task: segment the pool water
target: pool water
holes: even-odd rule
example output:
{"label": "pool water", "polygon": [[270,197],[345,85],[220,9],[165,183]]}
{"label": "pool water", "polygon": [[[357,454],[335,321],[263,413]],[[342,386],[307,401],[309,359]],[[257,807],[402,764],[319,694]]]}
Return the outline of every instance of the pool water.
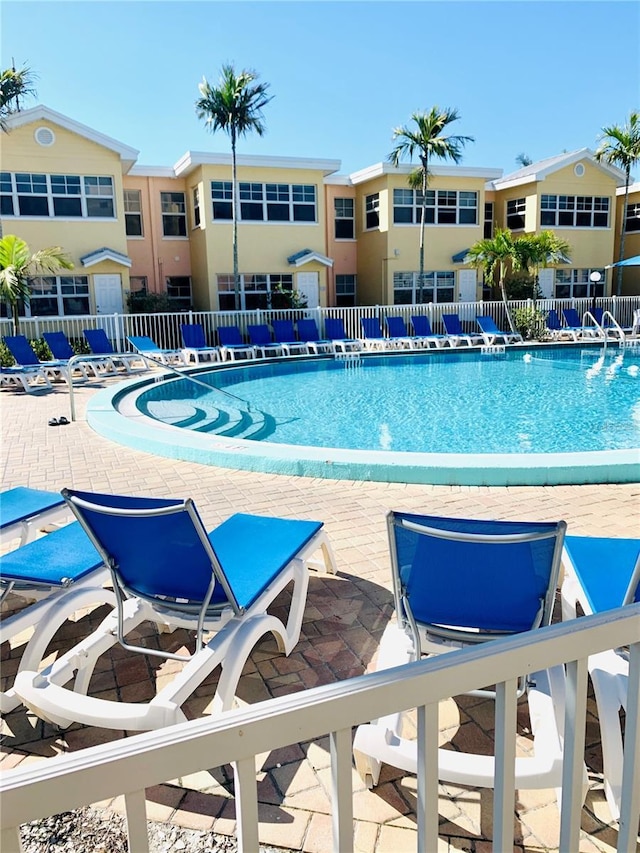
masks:
{"label": "pool water", "polygon": [[[198,379],[240,399],[181,380],[157,384],[137,398],[138,409],[159,420],[203,432],[234,434],[220,424],[220,410],[237,408],[243,416],[240,437],[280,444],[382,451],[472,454],[541,454],[640,448],[640,349],[611,346],[604,350],[600,347],[507,348],[505,354],[439,353],[364,357],[342,361],[333,359],[295,360],[254,364],[239,368],[198,373]],[[253,431],[246,426],[259,413],[260,427]]]}

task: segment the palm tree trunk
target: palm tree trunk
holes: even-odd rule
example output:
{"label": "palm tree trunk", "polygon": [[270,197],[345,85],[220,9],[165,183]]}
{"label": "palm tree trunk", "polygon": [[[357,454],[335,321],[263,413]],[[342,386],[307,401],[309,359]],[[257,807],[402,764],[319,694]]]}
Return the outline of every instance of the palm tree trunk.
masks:
{"label": "palm tree trunk", "polygon": [[234,288],[234,302],[236,311],[241,311],[241,296],[239,270],[238,255],[238,190],[237,171],[236,148],[236,134],[235,129],[232,125],[231,132],[232,164],[232,208],[233,230],[233,266]]}
{"label": "palm tree trunk", "polygon": [[422,171],[422,193],[423,197],[422,204],[422,210],[420,228],[419,251],[419,285],[418,298],[419,304],[423,304],[424,270],[424,255],[425,229],[427,202],[426,196],[427,188],[427,158],[423,156],[422,161],[423,170]]}
{"label": "palm tree trunk", "polygon": [[[628,200],[630,179],[630,167],[627,167],[626,171],[625,194],[621,220],[619,262],[624,260],[625,231]],[[618,266],[617,271],[616,295],[620,297],[622,290],[623,266]]]}
{"label": "palm tree trunk", "polygon": [[510,311],[508,303],[504,281],[505,275],[505,266],[501,261],[500,266],[500,270],[499,285],[502,299],[508,323],[512,333],[517,333]]}

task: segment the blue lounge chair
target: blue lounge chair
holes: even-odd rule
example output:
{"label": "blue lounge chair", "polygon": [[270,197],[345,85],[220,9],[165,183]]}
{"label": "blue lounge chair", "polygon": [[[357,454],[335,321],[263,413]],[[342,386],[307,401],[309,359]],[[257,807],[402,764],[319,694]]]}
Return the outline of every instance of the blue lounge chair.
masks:
{"label": "blue lounge chair", "polygon": [[[562,589],[562,605],[563,619],[576,618],[578,602],[586,616],[640,602],[640,539],[627,539],[567,536],[565,540],[563,560],[564,578]],[[614,819],[619,818],[623,773],[623,739],[620,723],[620,710],[627,707],[629,672],[628,657],[623,650],[612,649],[592,656],[588,659],[588,667],[594,689],[600,724],[605,795]]]}
{"label": "blue lounge chair", "polygon": [[458,314],[442,314],[442,321],[451,346],[456,346],[463,343],[469,346],[479,345],[484,343],[483,335],[465,332],[463,328]]}
{"label": "blue lounge chair", "polygon": [[393,348],[397,348],[397,344],[386,338],[381,327],[378,317],[363,317],[361,320],[361,325],[364,337],[364,345],[366,349],[383,350]]}
{"label": "blue lounge chair", "polygon": [[403,316],[387,316],[385,320],[387,326],[388,338],[400,348],[414,349],[422,346],[421,339],[417,336],[411,336],[408,331]]}
{"label": "blue lounge chair", "polygon": [[448,344],[452,346],[449,336],[440,334],[433,333],[429,318],[424,315],[415,315],[411,317],[411,321],[414,331],[415,336],[419,338],[423,343],[423,345],[428,347],[433,346],[437,348],[442,348]]}
{"label": "blue lounge chair", "polygon": [[321,339],[315,319],[311,318],[302,318],[297,321],[298,336],[300,340],[306,342],[311,352],[316,354],[325,353],[335,353],[336,349],[335,343],[328,339]]}
{"label": "blue lounge chair", "polygon": [[197,363],[201,360],[210,361],[216,361],[220,360],[220,349],[217,347],[211,347],[207,343],[202,325],[198,323],[191,323],[189,324],[181,324],[181,334],[184,346],[182,351],[184,360],[187,364],[193,361]]}
{"label": "blue lounge chair", "polygon": [[364,348],[361,340],[347,337],[342,318],[328,318],[325,319],[325,333],[329,339],[333,341],[337,351],[345,352],[352,351],[360,351]]}
{"label": "blue lounge chair", "polygon": [[220,344],[222,360],[234,360],[239,356],[246,358],[256,358],[256,351],[254,346],[246,343],[243,339],[239,329],[236,325],[226,325],[218,327],[217,332]]}
{"label": "blue lounge chair", "polygon": [[250,342],[253,346],[257,354],[263,357],[276,356],[282,356],[286,354],[286,350],[283,344],[274,342],[267,324],[255,324],[246,326]]}
{"label": "blue lounge chair", "polygon": [[3,545],[17,538],[21,546],[34,539],[41,528],[71,520],[71,515],[60,493],[24,487],[16,487],[0,493],[0,541]]}
{"label": "blue lounge chair", "polygon": [[292,320],[283,319],[278,320],[273,320],[274,337],[275,341],[283,346],[287,355],[300,354],[309,354],[309,348],[306,342],[297,340]]}
{"label": "blue lounge chair", "polygon": [[594,325],[587,325],[583,324],[577,311],[575,308],[563,308],[562,310],[566,324],[566,328],[574,334],[574,339],[583,338],[592,338],[598,336],[598,328]]}
{"label": "blue lounge chair", "polygon": [[[44,332],[43,337],[49,347],[54,358],[55,359],[68,364],[76,355],[64,332],[59,331],[57,332]],[[87,379],[89,370],[96,378],[109,367],[107,360],[91,355],[82,356],[82,360],[74,362],[73,368],[84,374]]]}
{"label": "blue lounge chair", "polygon": [[[404,512],[390,512],[387,517],[396,620],[385,629],[379,652],[378,670],[420,659],[424,656],[533,630],[551,623],[566,524],[562,522],[542,523],[445,518]],[[561,709],[564,696],[564,672],[561,666],[520,679],[520,692],[527,693],[534,735],[534,757],[516,759],[515,778],[517,788],[550,788],[561,784],[562,743],[554,703]],[[402,714],[394,714],[358,728],[354,743],[356,768],[376,785],[382,761],[415,774],[418,762],[416,742],[402,736]],[[447,749],[439,749],[439,778],[445,782],[483,787],[494,786],[494,756],[474,755]],[[494,695],[492,689],[476,691],[484,696]]]}
{"label": "blue lounge chair", "polygon": [[27,338],[23,334],[13,336],[5,336],[3,339],[15,361],[18,369],[23,371],[32,370],[41,370],[48,380],[59,381],[64,380],[70,382],[68,367],[66,361],[55,360],[40,361]]}
{"label": "blue lounge chair", "polygon": [[141,363],[144,367],[145,363],[138,354],[119,352],[115,350],[103,328],[83,329],[83,334],[93,354],[102,356],[112,364],[114,371],[122,367],[126,373],[130,373],[132,363]]}
{"label": "blue lounge chair", "polygon": [[[235,514],[208,534],[192,501],[121,496],[63,490],[64,496],[110,570],[117,603],[117,614],[107,618],[96,632],[40,673],[24,670],[16,677],[15,690],[24,703],[42,717],[63,724],[74,721],[116,729],[147,730],[185,720],[180,706],[213,670],[223,665],[213,704],[213,712],[229,709],[246,660],[257,641],[268,633],[274,634],[280,650],[289,655],[298,641],[305,607],[311,558],[321,548],[326,571],[336,571],[332,553],[321,522]],[[182,662],[186,665],[149,703],[128,703],[83,696],[63,687],[78,667],[83,685],[98,656],[116,642],[129,651]],[[195,633],[194,652],[181,654],[128,640],[131,630],[145,619],[171,628],[184,626]],[[267,610],[279,594],[293,582],[287,624]]]}
{"label": "blue lounge chair", "polygon": [[28,393],[44,389],[51,390],[51,385],[49,379],[44,371],[40,368],[32,366],[26,366],[20,367],[16,366],[14,367],[4,367],[0,368],[0,387],[6,387],[12,389],[22,389]]}
{"label": "blue lounge chair", "polygon": [[490,346],[495,345],[500,338],[504,344],[509,344],[523,341],[522,336],[518,333],[504,331],[499,329],[491,316],[487,315],[476,316],[476,320],[480,329],[485,345]]}
{"label": "blue lounge chair", "polygon": [[[73,614],[91,606],[107,604],[113,607],[116,603],[113,592],[103,587],[109,575],[100,556],[80,525],[73,522],[3,555],[0,559],[0,586],[3,602],[11,593],[32,602],[10,615],[3,615],[0,625],[0,643],[15,641],[29,629],[34,629],[21,654],[17,676],[23,671],[37,671],[53,636],[64,622]],[[5,688],[0,694],[0,712],[7,713],[21,703],[14,686]]]}
{"label": "blue lounge chair", "polygon": [[181,349],[160,348],[153,339],[148,336],[128,336],[128,340],[134,348],[140,355],[147,364],[150,360],[152,364],[159,362],[163,365],[179,365],[184,366],[186,363]]}
{"label": "blue lounge chair", "polygon": [[563,325],[557,312],[555,309],[549,309],[546,319],[546,328],[547,332],[553,340],[562,340],[562,338],[569,338],[572,340],[577,341],[577,333]]}

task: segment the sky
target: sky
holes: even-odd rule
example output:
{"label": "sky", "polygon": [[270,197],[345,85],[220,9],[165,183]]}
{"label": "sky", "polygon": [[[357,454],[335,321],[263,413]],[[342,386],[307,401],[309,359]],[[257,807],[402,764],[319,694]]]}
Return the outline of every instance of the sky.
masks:
{"label": "sky", "polygon": [[456,108],[460,117],[449,132],[475,138],[464,150],[462,165],[502,169],[506,174],[519,168],[516,158],[523,153],[534,161],[584,147],[595,148],[604,126],[624,124],[632,110],[640,109],[640,3],[636,0],[594,0],[485,2],[406,0],[248,2],[129,0],[45,0],[0,0],[0,51],[2,68],[28,66],[36,75],[37,100],[26,101],[23,108],[40,103],[139,151],[138,165],[173,166],[186,151],[230,152],[229,138],[222,132],[211,135],[193,108],[203,76],[215,85],[223,63],[256,71],[273,97],[264,112],[265,136],[249,135],[239,142],[238,153],[340,160],[340,173],[347,174],[386,160],[393,147],[393,128],[409,125],[412,113],[437,106]]}

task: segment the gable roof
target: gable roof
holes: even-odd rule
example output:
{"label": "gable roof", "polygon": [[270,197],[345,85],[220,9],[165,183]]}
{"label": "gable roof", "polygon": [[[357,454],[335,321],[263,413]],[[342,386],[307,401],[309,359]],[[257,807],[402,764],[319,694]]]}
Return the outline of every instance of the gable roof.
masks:
{"label": "gable roof", "polygon": [[89,267],[106,260],[110,260],[129,268],[132,266],[132,261],[128,256],[107,247],[102,247],[80,257],[80,261],[84,267]]}
{"label": "gable roof", "polygon": [[117,154],[122,162],[123,173],[127,173],[136,161],[139,154],[138,150],[117,141],[43,105],[38,106],[11,114],[6,120],[6,125],[9,130],[40,121],[48,121],[109,150]]}
{"label": "gable roof", "polygon": [[312,261],[316,261],[328,267],[333,267],[333,260],[316,251],[306,248],[295,253],[287,258],[288,263],[297,267],[304,265]]}
{"label": "gable roof", "polygon": [[624,171],[604,162],[598,162],[595,157],[595,153],[589,148],[582,148],[575,151],[558,155],[538,161],[497,179],[492,181],[488,188],[498,190],[502,190],[521,185],[543,181],[548,176],[566,167],[577,163],[582,160],[587,160],[594,166],[607,174],[615,180],[617,184],[624,183]]}

